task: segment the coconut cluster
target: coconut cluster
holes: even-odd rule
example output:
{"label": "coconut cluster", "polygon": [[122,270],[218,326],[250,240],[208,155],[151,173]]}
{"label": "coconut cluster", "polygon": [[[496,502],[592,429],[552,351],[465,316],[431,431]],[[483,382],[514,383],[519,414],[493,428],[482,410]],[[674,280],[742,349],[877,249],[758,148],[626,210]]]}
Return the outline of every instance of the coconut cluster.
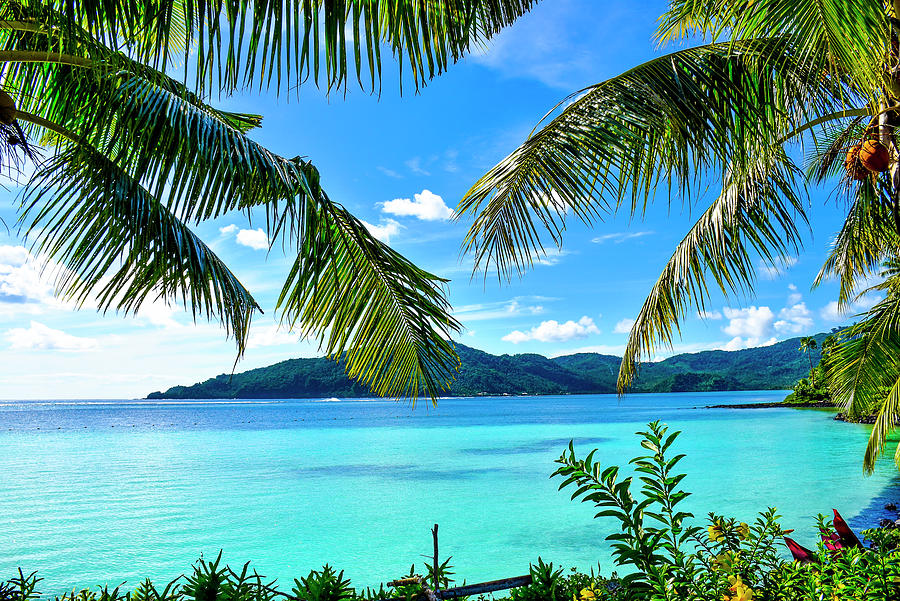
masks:
{"label": "coconut cluster", "polygon": [[890,153],[888,148],[877,139],[869,139],[851,147],[847,153],[844,165],[847,175],[851,180],[861,181],[865,179],[872,173],[878,173],[886,171],[890,164]]}

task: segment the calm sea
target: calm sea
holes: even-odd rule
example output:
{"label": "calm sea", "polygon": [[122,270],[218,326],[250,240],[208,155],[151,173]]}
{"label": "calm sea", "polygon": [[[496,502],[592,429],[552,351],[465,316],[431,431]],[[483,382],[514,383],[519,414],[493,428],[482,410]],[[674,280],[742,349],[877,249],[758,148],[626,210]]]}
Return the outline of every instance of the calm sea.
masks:
{"label": "calm sea", "polygon": [[605,538],[617,524],[592,518],[591,507],[575,504],[547,477],[570,438],[583,453],[596,447],[604,463],[623,464],[641,450],[633,433],[655,418],[683,431],[678,450],[685,453],[690,508],[700,517],[713,510],[749,521],[758,511],[775,505],[801,542],[813,543],[815,514],[837,507],[857,530],[881,518],[885,501],[900,499],[889,459],[874,476],[864,477],[860,466],[868,428],[832,421],[828,412],[792,409],[740,410],[703,408],[709,404],[781,400],[783,393],[741,393],[638,395],[619,400],[614,396],[442,399],[437,408],[380,401],[325,402],[310,400],[208,402],[75,401],[0,402],[0,577],[9,578],[18,569],[39,570],[45,595],[73,587],[170,578],[187,570],[200,555],[213,556],[221,549],[231,566],[251,560],[260,572],[285,584],[326,562],[345,570],[357,586],[398,578],[431,551],[430,526],[439,522],[441,556],[452,555],[458,576],[471,582],[523,574],[538,556],[568,566],[612,568]]}

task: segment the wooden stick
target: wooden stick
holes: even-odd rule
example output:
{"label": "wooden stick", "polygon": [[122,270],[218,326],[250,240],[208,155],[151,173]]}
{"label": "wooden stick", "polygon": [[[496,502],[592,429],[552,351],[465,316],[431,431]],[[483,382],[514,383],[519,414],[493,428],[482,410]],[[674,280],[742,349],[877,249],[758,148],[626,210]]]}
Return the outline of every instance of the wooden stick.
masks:
{"label": "wooden stick", "polygon": [[457,587],[437,592],[436,595],[441,599],[449,599],[513,588],[530,585],[532,582],[532,575],[526,575]]}
{"label": "wooden stick", "polygon": [[439,573],[438,542],[438,525],[436,522],[432,530],[433,538],[433,566],[434,588],[435,592],[439,592],[440,588]]}

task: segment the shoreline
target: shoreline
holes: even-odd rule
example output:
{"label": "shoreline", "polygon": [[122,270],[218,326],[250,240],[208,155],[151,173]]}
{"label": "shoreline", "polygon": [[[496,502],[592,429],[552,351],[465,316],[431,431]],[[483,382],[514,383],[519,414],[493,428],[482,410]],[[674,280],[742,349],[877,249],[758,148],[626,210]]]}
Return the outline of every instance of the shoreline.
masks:
{"label": "shoreline", "polygon": [[834,404],[829,401],[812,402],[804,403],[786,403],[782,401],[780,402],[756,403],[730,404],[707,405],[703,408],[710,409],[714,408],[719,409],[754,409],[777,408],[837,408]]}

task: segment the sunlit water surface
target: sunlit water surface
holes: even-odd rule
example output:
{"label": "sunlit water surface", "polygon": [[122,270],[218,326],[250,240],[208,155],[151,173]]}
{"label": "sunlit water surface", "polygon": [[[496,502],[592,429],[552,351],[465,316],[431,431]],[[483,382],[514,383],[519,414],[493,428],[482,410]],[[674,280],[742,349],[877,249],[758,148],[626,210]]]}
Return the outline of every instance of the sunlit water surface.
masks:
{"label": "sunlit water surface", "polygon": [[212,557],[221,549],[232,566],[251,560],[260,572],[285,584],[326,562],[341,568],[358,586],[400,577],[431,550],[430,526],[439,522],[441,555],[451,554],[459,576],[471,582],[523,574],[538,556],[566,565],[611,567],[605,536],[618,528],[614,522],[592,519],[591,507],[571,502],[548,477],[570,438],[583,454],[596,447],[603,462],[622,464],[641,451],[634,433],[655,418],[684,431],[677,450],[686,453],[684,486],[695,494],[686,502],[699,517],[713,511],[749,520],[768,506],[776,506],[801,543],[814,541],[814,516],[837,506],[858,530],[882,517],[884,501],[900,498],[888,460],[874,476],[864,477],[860,465],[868,428],[833,421],[827,411],[786,409],[705,409],[709,404],[781,400],[783,393],[766,392],[613,396],[442,399],[436,408],[377,401],[146,402],[142,401],[0,402],[0,576],[7,579],[17,567],[41,571],[43,593],[99,584],[135,583],[141,576],[167,580],[183,572],[201,555]]}

